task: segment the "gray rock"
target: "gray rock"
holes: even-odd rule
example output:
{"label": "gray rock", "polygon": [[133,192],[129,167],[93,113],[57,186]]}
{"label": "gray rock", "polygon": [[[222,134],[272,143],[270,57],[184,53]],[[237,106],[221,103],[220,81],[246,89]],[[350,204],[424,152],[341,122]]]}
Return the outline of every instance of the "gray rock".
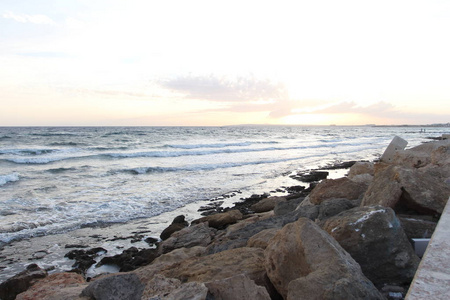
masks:
{"label": "gray rock", "polygon": [[144,285],[141,282],[136,274],[130,273],[120,274],[102,278],[95,281],[90,284],[82,291],[81,296],[89,297],[96,300],[121,300],[125,299],[132,300],[140,300],[144,289]]}
{"label": "gray rock", "polygon": [[301,198],[292,199],[284,202],[280,202],[275,205],[274,210],[274,214],[278,216],[286,214],[295,210],[300,203],[306,198],[302,197],[299,197]]}
{"label": "gray rock", "polygon": [[284,197],[270,197],[263,199],[256,203],[251,206],[251,210],[252,210],[257,213],[266,212],[274,209],[276,205],[282,202],[286,202],[286,198]]}
{"label": "gray rock", "polygon": [[360,265],[364,273],[375,285],[380,287],[384,284],[407,284],[412,280],[419,263],[419,259],[414,252],[412,247],[401,226],[400,222],[392,209],[380,206],[370,206],[368,207],[359,207],[348,210],[319,223],[323,229],[329,233]]}
{"label": "gray rock", "polygon": [[319,205],[319,213],[317,219],[322,220],[324,220],[341,212],[355,207],[359,205],[355,201],[351,201],[347,199],[341,199],[337,198],[339,199],[333,199],[327,200],[323,202]]}
{"label": "gray rock", "polygon": [[310,202],[313,204],[319,204],[326,200],[337,198],[345,198],[351,200],[359,199],[363,195],[367,189],[367,184],[355,182],[345,177],[337,179],[331,179],[325,180],[319,183],[311,192],[308,197]]}
{"label": "gray rock", "polygon": [[228,225],[236,223],[237,221],[242,219],[243,217],[242,213],[238,210],[234,209],[223,213],[214,214],[209,216],[203,217],[192,222],[191,225],[195,224],[204,223],[208,223],[209,226],[218,229],[223,229],[227,227]]}
{"label": "gray rock", "polygon": [[400,221],[403,229],[406,235],[409,239],[416,238],[431,238],[432,235],[437,225],[437,222],[421,219],[420,216],[401,216],[397,215]]}

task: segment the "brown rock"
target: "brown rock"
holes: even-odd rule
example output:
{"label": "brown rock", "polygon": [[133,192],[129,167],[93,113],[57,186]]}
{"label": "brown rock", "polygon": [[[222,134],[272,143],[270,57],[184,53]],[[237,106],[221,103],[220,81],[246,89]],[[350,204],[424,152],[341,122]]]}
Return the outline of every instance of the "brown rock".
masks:
{"label": "brown rock", "polygon": [[338,179],[328,179],[321,182],[312,190],[309,196],[309,199],[312,204],[319,204],[326,200],[336,198],[345,198],[351,200],[357,199],[364,194],[367,189],[367,185],[366,184],[354,182],[347,178],[343,177]]}
{"label": "brown rock", "polygon": [[36,282],[40,279],[47,276],[47,272],[35,264],[32,264],[27,266],[26,270],[23,271],[0,284],[0,299],[5,300],[14,300],[17,295],[25,291]]}
{"label": "brown rock", "polygon": [[446,179],[443,173],[443,168],[432,166],[428,166],[420,169],[406,168],[391,165],[375,174],[374,180],[367,190],[362,201],[361,206],[374,205],[380,205],[396,209],[396,206],[400,205],[424,214],[441,214],[445,206],[450,194],[450,187],[445,182]]}
{"label": "brown rock", "polygon": [[158,247],[158,251],[160,254],[167,253],[175,249],[180,248],[188,248],[196,246],[201,246],[205,247],[210,243],[215,234],[214,229],[208,227],[207,223],[201,223],[199,224],[184,228],[181,230],[174,233],[166,240],[160,243]]}
{"label": "brown rock", "polygon": [[144,289],[144,286],[137,275],[133,273],[120,273],[100,278],[92,282],[82,291],[81,296],[97,300],[120,300],[124,299],[131,300],[140,300]]}
{"label": "brown rock", "polygon": [[363,272],[375,285],[380,287],[387,283],[405,284],[409,283],[412,279],[418,266],[419,260],[415,254],[413,249],[401,226],[400,222],[392,209],[380,206],[369,206],[364,207],[359,207],[343,212],[320,223],[323,229],[327,231],[360,265]]}
{"label": "brown rock", "polygon": [[223,229],[227,227],[228,225],[236,223],[237,221],[242,219],[243,217],[242,213],[238,210],[234,209],[233,210],[204,217],[193,221],[191,224],[197,224],[201,223],[208,222],[209,226],[218,229]]}
{"label": "brown rock", "polygon": [[278,203],[282,202],[286,202],[286,198],[284,197],[270,197],[263,199],[256,203],[251,206],[251,208],[254,212],[259,213],[265,212],[273,210]]}
{"label": "brown rock", "polygon": [[252,280],[245,275],[241,274],[236,276],[235,276],[221,280],[212,281],[205,284],[209,291],[216,300],[251,300],[255,299],[260,300],[269,300],[271,299],[267,291],[264,287],[258,285]]}
{"label": "brown rock", "polygon": [[62,273],[58,273],[52,274],[40,280],[30,288],[16,297],[16,300],[33,300],[38,299],[43,300],[68,299],[80,299],[79,296],[82,291],[87,285],[87,284],[82,275],[71,272],[66,272]]}
{"label": "brown rock", "polygon": [[201,257],[195,257],[181,262],[161,271],[161,274],[169,278],[175,278],[185,282],[206,282],[224,279],[241,274],[245,274],[258,285],[265,285],[267,282],[265,277],[264,258],[263,250],[258,248],[243,247]]}
{"label": "brown rock", "polygon": [[171,278],[167,278],[159,274],[154,275],[147,283],[143,292],[141,299],[146,299],[155,298],[160,295],[168,294],[174,290],[181,286],[181,281],[177,279]]}
{"label": "brown rock", "polygon": [[278,228],[272,228],[270,229],[265,229],[251,237],[247,242],[247,247],[255,247],[259,248],[264,249],[266,248],[269,242],[276,234],[280,229]]}
{"label": "brown rock", "polygon": [[275,236],[270,242],[265,251],[265,263],[268,277],[281,295],[286,299],[384,299],[369,280],[363,275],[359,266],[347,252],[331,237],[317,225],[308,219],[302,218],[297,221],[286,225]]}
{"label": "brown rock", "polygon": [[392,163],[400,166],[414,168],[420,168],[430,164],[441,165],[448,164],[450,153],[449,146],[450,148],[450,141],[446,140],[441,141],[437,141],[426,143],[420,145],[407,150],[397,151],[393,159]]}
{"label": "brown rock", "polygon": [[349,170],[347,177],[352,180],[353,178],[354,177],[358,175],[367,174],[373,176],[374,174],[374,163],[368,162],[356,162]]}

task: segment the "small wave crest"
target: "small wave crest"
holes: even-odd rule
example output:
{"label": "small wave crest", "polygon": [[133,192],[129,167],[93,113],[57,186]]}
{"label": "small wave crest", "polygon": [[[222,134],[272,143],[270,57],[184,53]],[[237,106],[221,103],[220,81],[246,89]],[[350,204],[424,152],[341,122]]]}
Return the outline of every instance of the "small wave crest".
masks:
{"label": "small wave crest", "polygon": [[57,174],[69,171],[74,171],[77,169],[73,167],[67,168],[62,167],[60,168],[55,168],[49,169],[46,171],[54,174]]}
{"label": "small wave crest", "polygon": [[9,182],[14,182],[19,180],[19,175],[16,173],[10,173],[12,174],[4,175],[0,175],[0,186],[4,185]]}
{"label": "small wave crest", "polygon": [[0,155],[5,154],[22,155],[20,156],[29,155],[33,155],[37,156],[38,155],[42,155],[52,153],[57,151],[59,150],[53,149],[3,149],[1,150],[0,151]]}

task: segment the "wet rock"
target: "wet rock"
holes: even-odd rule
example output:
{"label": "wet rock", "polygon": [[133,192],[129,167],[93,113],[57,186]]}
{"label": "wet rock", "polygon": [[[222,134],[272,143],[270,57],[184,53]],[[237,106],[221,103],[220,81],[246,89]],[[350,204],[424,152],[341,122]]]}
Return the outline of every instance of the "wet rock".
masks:
{"label": "wet rock", "polygon": [[362,183],[358,183],[351,180],[345,177],[337,179],[331,179],[325,180],[321,182],[313,189],[309,195],[310,202],[313,204],[319,204],[328,199],[341,198],[352,200],[362,197],[367,189],[367,185]]}
{"label": "wet rock", "polygon": [[25,291],[40,279],[47,276],[47,272],[35,264],[29,264],[25,270],[10,278],[0,284],[0,299],[5,300],[14,300],[17,295]]}
{"label": "wet rock", "polygon": [[311,171],[310,173],[304,174],[299,174],[296,176],[294,178],[300,181],[305,182],[316,182],[327,178],[329,174],[329,172],[323,171]]}
{"label": "wet rock", "polygon": [[189,222],[185,221],[185,217],[184,215],[180,215],[180,216],[175,217],[171,225],[170,225],[165,229],[162,232],[160,236],[161,239],[164,240],[168,239],[173,233],[182,229],[190,225],[187,223]]}
{"label": "wet rock", "polygon": [[36,300],[34,299],[45,300],[63,299],[67,300],[78,299],[80,294],[87,284],[82,275],[71,272],[65,272],[61,273],[52,274],[40,280],[26,291],[20,294],[16,298],[16,300]]}
{"label": "wet rock", "polygon": [[94,281],[90,284],[82,291],[81,296],[88,297],[92,299],[101,300],[121,300],[125,299],[132,300],[140,300],[144,289],[144,285],[141,282],[136,274],[130,273],[124,274],[119,274],[106,277],[98,279]]}
{"label": "wet rock", "polygon": [[336,162],[330,165],[323,168],[321,169],[328,170],[343,169],[347,169],[352,167],[356,162],[357,161],[347,161],[345,162]]}
{"label": "wet rock", "polygon": [[140,250],[135,247],[130,248],[125,250],[120,254],[113,256],[109,257],[105,257],[95,266],[98,267],[105,265],[116,265],[120,268],[120,272],[125,272],[137,269],[137,268],[148,264],[152,262],[158,255],[158,251],[155,249],[144,249]]}
{"label": "wet rock", "polygon": [[383,299],[383,297],[369,280],[363,274],[358,264],[339,244],[316,224],[306,218],[302,218],[297,221],[283,227],[270,242],[264,253],[267,274],[273,284],[284,299]]}
{"label": "wet rock", "polygon": [[210,281],[205,284],[213,298],[214,299],[222,299],[245,300],[255,299],[262,300],[269,300],[271,299],[267,291],[264,287],[258,285],[252,280],[245,275],[241,274],[236,276],[230,277],[222,280]]}
{"label": "wet rock", "polygon": [[392,209],[379,206],[371,206],[369,207],[357,207],[343,212],[320,223],[321,227],[331,235],[360,265],[364,273],[376,286],[380,287],[386,284],[408,284],[412,280],[419,263],[419,259],[416,255],[412,247],[401,226],[400,222]]}
{"label": "wet rock", "polygon": [[236,223],[237,221],[242,219],[243,217],[242,213],[238,210],[237,209],[233,209],[223,213],[220,213],[200,218],[195,220],[191,222],[191,224],[208,223],[210,227],[212,227],[216,229],[223,229],[227,227],[228,225]]}
{"label": "wet rock", "polygon": [[209,227],[207,223],[199,223],[199,224],[187,227],[175,233],[168,239],[159,244],[158,251],[160,254],[167,253],[175,249],[180,248],[188,248],[196,246],[201,246],[206,247],[212,240],[215,234],[215,229]]}
{"label": "wet rock", "polygon": [[286,198],[284,197],[270,197],[261,200],[258,202],[252,205],[251,208],[253,211],[257,213],[266,212],[274,209],[276,205],[282,202],[286,202]]}
{"label": "wet rock", "polygon": [[76,272],[77,271],[78,271],[84,274],[86,271],[91,266],[96,263],[95,259],[94,258],[101,254],[103,254],[107,252],[107,250],[103,248],[99,247],[96,248],[93,248],[88,250],[84,250],[76,249],[66,253],[65,257],[76,260],[75,261],[75,262],[72,266]]}
{"label": "wet rock", "polygon": [[251,205],[252,205],[256,203],[265,198],[271,197],[270,196],[270,194],[266,193],[260,195],[256,194],[255,194],[248,198],[242,199],[241,200],[243,201],[234,203],[234,205],[233,209],[237,209],[238,210],[244,215],[255,213],[250,209]]}

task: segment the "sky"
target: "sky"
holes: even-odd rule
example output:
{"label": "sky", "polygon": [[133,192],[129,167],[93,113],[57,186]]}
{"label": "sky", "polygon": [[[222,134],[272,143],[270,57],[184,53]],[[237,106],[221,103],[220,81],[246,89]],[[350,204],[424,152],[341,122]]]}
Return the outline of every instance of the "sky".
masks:
{"label": "sky", "polygon": [[372,124],[429,124],[450,122],[450,0],[391,0],[366,1],[362,0],[270,1],[228,1],[76,0],[0,0],[0,126],[170,126],[206,126],[242,124],[357,125]]}

